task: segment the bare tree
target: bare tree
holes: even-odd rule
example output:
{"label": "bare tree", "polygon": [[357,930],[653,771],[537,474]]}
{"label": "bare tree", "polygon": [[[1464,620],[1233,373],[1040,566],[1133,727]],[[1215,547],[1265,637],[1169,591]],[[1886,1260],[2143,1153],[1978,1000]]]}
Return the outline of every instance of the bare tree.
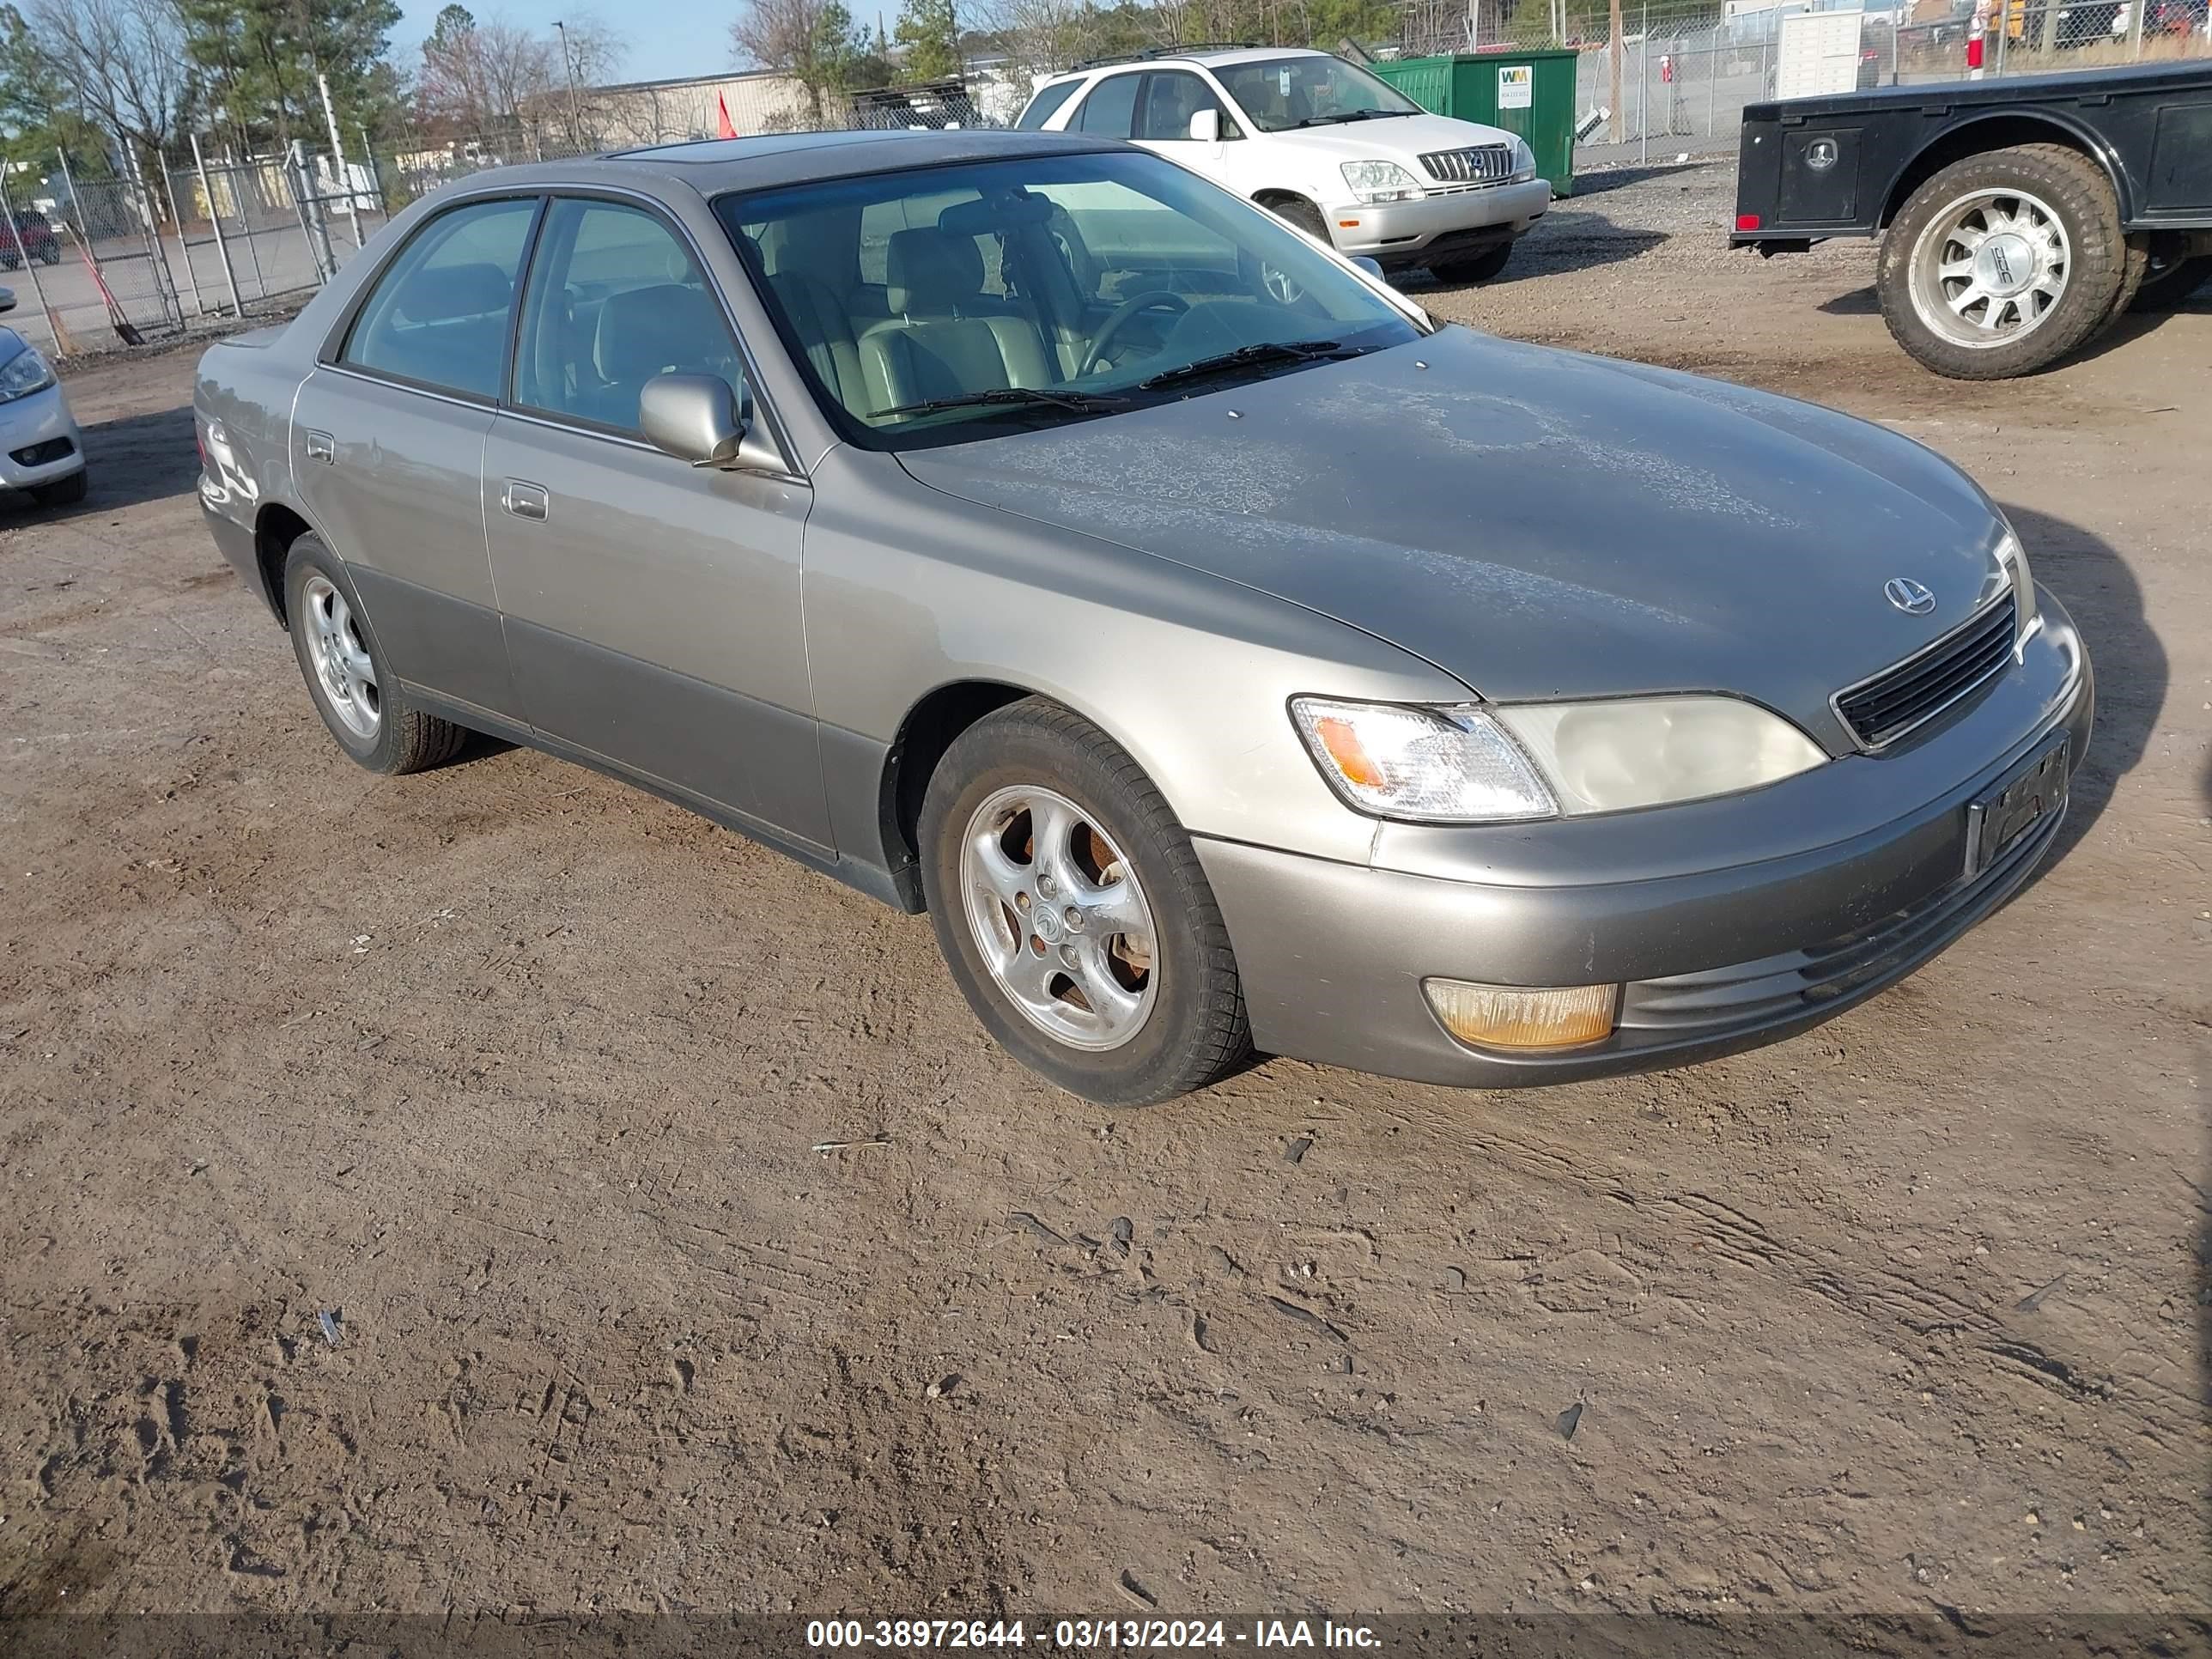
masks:
{"label": "bare tree", "polygon": [[856,67],[866,58],[866,40],[855,27],[849,9],[839,0],[746,0],[745,9],[731,26],[732,44],[738,59],[791,76],[805,89],[811,120],[817,125],[823,117],[826,98],[849,89]]}
{"label": "bare tree", "polygon": [[[1013,66],[1024,76],[1062,72],[1079,59],[1096,53],[1098,37],[1096,11],[1081,0],[989,0],[982,10],[981,27],[996,34]],[[1185,4],[1187,0],[1163,0],[1164,4]]]}
{"label": "bare tree", "polygon": [[521,124],[550,95],[558,82],[558,53],[555,43],[496,17],[477,21],[455,5],[441,16],[439,27],[424,44],[416,95],[424,120],[477,134]]}
{"label": "bare tree", "polygon": [[31,0],[27,14],[40,51],[66,93],[87,118],[106,126],[119,138],[158,153],[179,128],[191,86],[179,17],[168,0]]}

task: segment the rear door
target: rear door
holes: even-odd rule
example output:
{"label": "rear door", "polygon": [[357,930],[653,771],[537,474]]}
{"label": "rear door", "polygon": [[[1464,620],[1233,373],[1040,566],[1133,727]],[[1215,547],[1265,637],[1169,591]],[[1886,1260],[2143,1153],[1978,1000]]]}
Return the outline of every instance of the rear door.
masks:
{"label": "rear door", "polygon": [[482,459],[505,368],[516,287],[540,201],[533,195],[468,201],[426,221],[371,285],[343,337],[304,382],[293,408],[293,467],[310,518],[347,566],[393,673],[447,700],[515,719],[519,713],[488,562],[482,500]]}
{"label": "rear door", "polygon": [[509,400],[492,422],[484,453],[483,508],[510,656],[528,720],[544,733],[671,792],[822,852],[831,843],[807,673],[800,599],[801,538],[812,495],[800,478],[695,468],[647,444],[639,428],[639,393],[654,374],[674,371],[718,375],[750,401],[744,359],[723,305],[684,231],[641,200],[580,194],[556,198],[548,210],[523,299]]}

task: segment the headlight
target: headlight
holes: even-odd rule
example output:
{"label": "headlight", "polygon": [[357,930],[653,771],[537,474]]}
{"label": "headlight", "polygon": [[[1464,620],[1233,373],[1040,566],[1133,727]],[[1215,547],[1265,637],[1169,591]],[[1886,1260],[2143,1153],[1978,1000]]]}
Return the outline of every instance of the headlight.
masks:
{"label": "headlight", "polygon": [[1499,822],[1550,817],[1558,811],[1552,795],[1523,754],[1481,709],[1463,706],[1415,708],[1299,697],[1291,702],[1292,718],[1326,781],[1354,809],[1384,817],[1434,822]]}
{"label": "headlight", "polygon": [[1536,173],[1536,165],[1532,149],[1525,139],[1516,137],[1512,149],[1512,182],[1522,182],[1533,179]]}
{"label": "headlight", "polygon": [[1737,793],[1787,778],[1825,763],[1827,756],[1798,728],[1765,708],[1733,698],[1707,695],[1494,708],[1491,712],[1533,756],[1557,791],[1561,811],[1568,816],[1619,811]]}
{"label": "headlight", "polygon": [[1356,198],[1364,204],[1372,204],[1423,198],[1425,192],[1418,179],[1395,162],[1377,160],[1345,162],[1340,168],[1346,181]]}
{"label": "headlight", "polygon": [[54,375],[47,362],[37,349],[27,345],[21,352],[0,368],[0,403],[12,402],[54,385]]}

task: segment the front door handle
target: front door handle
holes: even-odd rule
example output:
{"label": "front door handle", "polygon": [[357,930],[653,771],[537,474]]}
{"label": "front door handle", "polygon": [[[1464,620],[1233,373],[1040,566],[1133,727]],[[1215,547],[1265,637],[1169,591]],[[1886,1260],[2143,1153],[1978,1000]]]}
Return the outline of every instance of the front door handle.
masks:
{"label": "front door handle", "polygon": [[307,460],[334,464],[335,447],[333,435],[327,432],[308,428],[304,434],[304,447]]}
{"label": "front door handle", "polygon": [[507,514],[517,518],[534,522],[546,522],[550,513],[550,495],[544,487],[523,481],[509,479],[506,482],[501,498],[501,506]]}

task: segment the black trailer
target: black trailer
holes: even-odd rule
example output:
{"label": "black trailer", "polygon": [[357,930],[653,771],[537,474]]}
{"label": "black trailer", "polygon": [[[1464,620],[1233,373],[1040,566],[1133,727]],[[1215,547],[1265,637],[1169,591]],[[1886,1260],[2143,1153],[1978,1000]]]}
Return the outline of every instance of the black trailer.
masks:
{"label": "black trailer", "polygon": [[1895,88],[1747,106],[1742,121],[1735,242],[1768,255],[1802,251],[1831,236],[1881,237],[1877,289],[1885,319],[1899,344],[1931,370],[1959,379],[1999,379],[2031,372],[2079,348],[2127,310],[2172,307],[2212,276],[2212,60]]}

